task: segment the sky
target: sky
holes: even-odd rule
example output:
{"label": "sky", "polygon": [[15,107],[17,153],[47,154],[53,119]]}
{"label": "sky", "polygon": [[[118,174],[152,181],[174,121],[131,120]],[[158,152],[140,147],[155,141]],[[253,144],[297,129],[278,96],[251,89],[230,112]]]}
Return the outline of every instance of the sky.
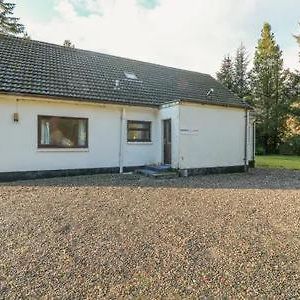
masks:
{"label": "sky", "polygon": [[15,14],[25,26],[32,39],[61,44],[67,38],[74,43],[76,48],[91,50],[139,60],[211,74],[215,76],[225,54],[234,55],[238,46],[242,43],[246,46],[251,60],[254,53],[263,23],[270,22],[277,42],[283,51],[284,63],[286,68],[299,70],[300,66],[298,53],[299,48],[293,35],[300,32],[300,0],[9,0],[16,4]]}

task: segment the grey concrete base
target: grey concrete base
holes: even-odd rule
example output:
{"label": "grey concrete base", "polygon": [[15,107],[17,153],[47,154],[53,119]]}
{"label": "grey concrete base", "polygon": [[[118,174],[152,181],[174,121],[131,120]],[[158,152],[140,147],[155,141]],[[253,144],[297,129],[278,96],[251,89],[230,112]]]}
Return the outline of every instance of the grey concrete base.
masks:
{"label": "grey concrete base", "polygon": [[181,177],[182,176],[187,176],[202,175],[215,174],[234,173],[238,173],[245,172],[245,168],[244,165],[240,165],[242,166],[231,166],[221,167],[201,168],[195,168],[180,170]]}
{"label": "grey concrete base", "polygon": [[[52,170],[33,171],[11,172],[0,172],[0,182],[8,182],[20,180],[31,180],[45,178],[61,177],[72,176],[89,175],[100,174],[108,174],[119,173],[119,167],[108,167],[106,168],[100,168],[78,169]],[[136,170],[142,166],[137,166],[135,167],[124,167],[122,172],[130,172]]]}
{"label": "grey concrete base", "polygon": [[[45,178],[61,177],[72,176],[89,175],[102,174],[114,174],[119,173],[119,167],[110,167],[106,168],[77,169],[55,170],[32,171],[18,172],[0,172],[0,182],[8,182],[20,180],[31,180]],[[227,167],[198,168],[196,168],[179,170],[180,176],[206,175],[209,174],[235,173],[245,172],[244,166],[229,166]],[[123,170],[125,172],[129,172],[134,171],[143,167],[144,166],[136,166],[132,167],[124,167]]]}

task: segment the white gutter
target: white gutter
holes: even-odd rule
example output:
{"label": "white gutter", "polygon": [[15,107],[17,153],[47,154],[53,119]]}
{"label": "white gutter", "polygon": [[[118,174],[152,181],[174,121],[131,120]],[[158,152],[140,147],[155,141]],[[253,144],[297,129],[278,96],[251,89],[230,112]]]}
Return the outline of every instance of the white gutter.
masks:
{"label": "white gutter", "polygon": [[120,136],[119,153],[119,172],[122,173],[123,173],[123,169],[124,165],[123,166],[124,152],[124,129],[126,124],[125,123],[125,108],[123,108],[121,109],[120,118]]}

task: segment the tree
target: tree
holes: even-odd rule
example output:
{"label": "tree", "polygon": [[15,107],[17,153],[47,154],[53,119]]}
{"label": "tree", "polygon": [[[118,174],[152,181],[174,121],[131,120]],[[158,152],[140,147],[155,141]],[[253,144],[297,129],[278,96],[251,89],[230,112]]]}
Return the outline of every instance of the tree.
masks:
{"label": "tree", "polygon": [[231,90],[233,89],[234,81],[234,76],[232,60],[230,56],[228,55],[226,55],[223,60],[221,66],[220,71],[216,73],[218,81],[224,85],[226,87]]}
{"label": "tree", "polygon": [[19,23],[19,18],[13,17],[13,11],[15,7],[15,4],[9,3],[4,2],[4,0],[0,0],[0,33],[3,34],[9,34],[16,35],[20,34],[24,32],[24,27],[23,25]]}
{"label": "tree", "polygon": [[249,81],[248,70],[247,72],[249,62],[248,55],[246,49],[242,43],[238,49],[237,48],[235,59],[234,57],[233,74],[233,86],[232,91],[241,98],[243,98],[248,95],[249,95]]}
{"label": "tree", "polygon": [[31,39],[30,35],[26,32],[24,32],[23,35],[23,39],[27,40],[31,40]]}
{"label": "tree", "polygon": [[63,44],[63,46],[71,48],[75,48],[75,45],[69,40],[65,40]]}
{"label": "tree", "polygon": [[284,73],[284,93],[286,98],[290,99],[290,106],[289,117],[287,120],[287,126],[285,135],[286,137],[297,134],[298,136],[300,133],[300,76],[299,72],[292,72],[289,70],[285,70]]}
{"label": "tree", "polygon": [[[296,39],[300,47],[300,34],[298,35],[294,35],[294,36]],[[299,53],[299,62],[300,60],[300,51]],[[300,23],[299,24],[300,26]]]}
{"label": "tree", "polygon": [[[300,45],[300,34],[298,35],[294,35],[294,36],[296,39],[299,45]],[[300,23],[299,24],[300,26]]]}
{"label": "tree", "polygon": [[270,24],[265,23],[261,33],[261,37],[258,42],[256,49],[254,60],[254,66],[251,75],[251,89],[253,101],[257,112],[257,132],[258,144],[262,145],[267,153],[274,153],[277,151],[284,133],[285,122],[287,117],[290,106],[290,99],[284,92],[284,84],[285,78],[283,71],[283,65],[282,52],[276,43],[274,33],[272,33]]}
{"label": "tree", "polygon": [[296,35],[295,37],[299,45],[300,45],[300,35]]}

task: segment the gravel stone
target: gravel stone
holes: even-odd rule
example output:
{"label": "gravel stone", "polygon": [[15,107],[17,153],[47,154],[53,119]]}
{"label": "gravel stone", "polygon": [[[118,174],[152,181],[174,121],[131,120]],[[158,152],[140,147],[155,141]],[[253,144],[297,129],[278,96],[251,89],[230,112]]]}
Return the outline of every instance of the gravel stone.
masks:
{"label": "gravel stone", "polygon": [[261,169],[255,169],[246,174],[214,175],[160,180],[132,175],[97,175],[48,179],[0,184],[0,298],[95,299],[135,298],[170,299],[209,297],[240,298],[266,297],[285,298],[300,298],[300,171]]}

